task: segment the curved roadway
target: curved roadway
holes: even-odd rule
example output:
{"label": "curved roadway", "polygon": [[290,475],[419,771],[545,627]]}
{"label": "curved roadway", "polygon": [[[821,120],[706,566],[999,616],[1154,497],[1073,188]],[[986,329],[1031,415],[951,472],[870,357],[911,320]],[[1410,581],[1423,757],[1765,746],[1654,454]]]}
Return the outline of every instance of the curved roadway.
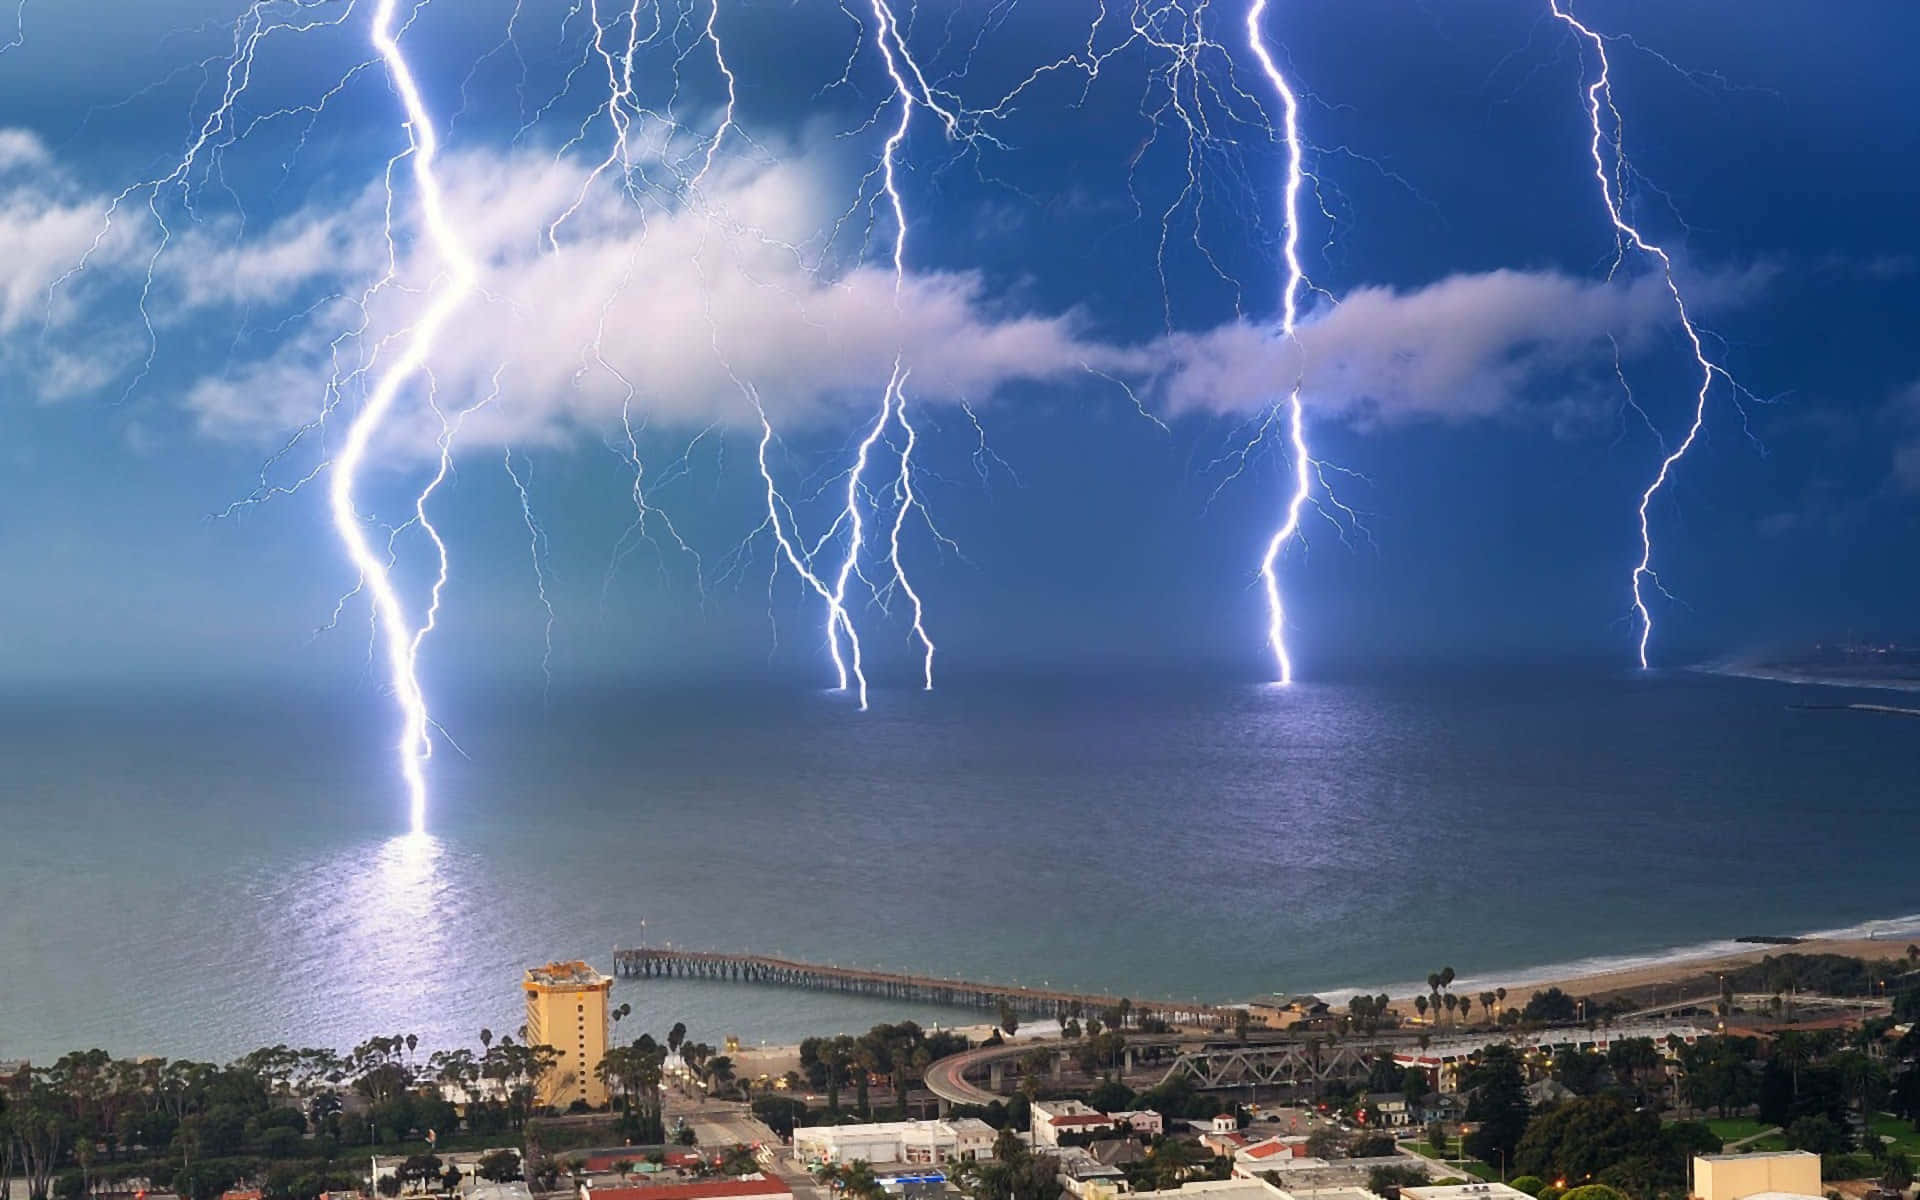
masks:
{"label": "curved roadway", "polygon": [[[965,1077],[966,1071],[984,1067],[998,1060],[1019,1058],[1035,1049],[1065,1050],[1065,1044],[1051,1041],[1033,1041],[980,1047],[943,1058],[929,1065],[924,1072],[924,1084],[935,1096],[950,1103],[982,1106],[1007,1098],[970,1082]],[[1205,1042],[1213,1039],[1191,1035],[1155,1035],[1127,1038],[1128,1049]]]}

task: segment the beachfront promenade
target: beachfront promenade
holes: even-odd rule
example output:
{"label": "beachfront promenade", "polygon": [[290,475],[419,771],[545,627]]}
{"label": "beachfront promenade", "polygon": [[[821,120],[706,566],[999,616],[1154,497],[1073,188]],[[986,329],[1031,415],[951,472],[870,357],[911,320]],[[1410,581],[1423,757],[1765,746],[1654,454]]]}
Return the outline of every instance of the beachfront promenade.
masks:
{"label": "beachfront promenade", "polygon": [[1234,1007],[1175,1001],[1159,1001],[1061,990],[809,963],[766,955],[644,947],[613,950],[615,974],[626,979],[679,978],[765,984],[866,995],[917,1003],[998,1011],[1003,1006],[1023,1015],[1054,1019],[1076,1014],[1102,1015],[1122,1011],[1132,1023],[1151,1015],[1173,1023],[1227,1025],[1234,1019]]}

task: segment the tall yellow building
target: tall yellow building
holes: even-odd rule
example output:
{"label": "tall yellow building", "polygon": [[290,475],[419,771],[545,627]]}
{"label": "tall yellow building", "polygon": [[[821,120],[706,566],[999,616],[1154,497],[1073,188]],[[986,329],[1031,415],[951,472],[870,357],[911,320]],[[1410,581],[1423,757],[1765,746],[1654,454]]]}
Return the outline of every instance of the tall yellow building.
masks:
{"label": "tall yellow building", "polygon": [[608,1047],[609,1031],[608,1001],[613,981],[582,961],[554,962],[527,970],[522,986],[526,994],[526,1041],[551,1046],[560,1053],[556,1065],[537,1082],[537,1102],[564,1110],[578,1100],[599,1108],[608,1103],[608,1090],[595,1072]]}

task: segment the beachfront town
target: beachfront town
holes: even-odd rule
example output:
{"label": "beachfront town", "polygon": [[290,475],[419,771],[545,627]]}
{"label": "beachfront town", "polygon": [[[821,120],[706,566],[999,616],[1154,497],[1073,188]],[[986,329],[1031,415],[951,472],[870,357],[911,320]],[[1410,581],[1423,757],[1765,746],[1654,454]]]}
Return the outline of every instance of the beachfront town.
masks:
{"label": "beachfront town", "polygon": [[982,1025],[948,1030],[904,1022],[779,1048],[749,1047],[686,1022],[640,1031],[630,1003],[614,1003],[615,978],[584,962],[550,962],[524,972],[513,1032],[482,1030],[468,1047],[429,1047],[407,1034],[371,1037],[348,1052],[273,1046],[224,1065],[72,1052],[51,1063],[0,1062],[0,1200],[885,1200],[1793,1200],[1894,1200],[1911,1194],[1920,1133],[1920,946],[1875,958],[1786,950],[1614,991],[1456,991],[1451,967],[1430,974],[1425,994],[1331,999],[1299,994],[1207,1009],[870,974],[729,972],[745,986],[807,986],[922,995],[935,987],[984,1012]]}

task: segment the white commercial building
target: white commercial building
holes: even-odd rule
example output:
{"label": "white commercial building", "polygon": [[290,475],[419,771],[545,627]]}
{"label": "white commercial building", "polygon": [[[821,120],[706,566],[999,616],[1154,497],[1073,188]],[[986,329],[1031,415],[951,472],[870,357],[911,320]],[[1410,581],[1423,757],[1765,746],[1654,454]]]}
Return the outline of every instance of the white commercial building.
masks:
{"label": "white commercial building", "polygon": [[870,1164],[902,1163],[926,1165],[991,1159],[997,1131],[974,1117],[945,1120],[904,1121],[857,1125],[804,1127],[793,1130],[793,1153],[803,1163],[848,1163],[861,1160]]}
{"label": "white commercial building", "polygon": [[1528,1200],[1528,1194],[1503,1183],[1491,1182],[1478,1182],[1461,1184],[1414,1187],[1401,1187],[1400,1192],[1402,1200]]}
{"label": "white commercial building", "polygon": [[1075,1133],[1104,1133],[1116,1127],[1117,1119],[1077,1100],[1047,1100],[1032,1102],[1030,1126],[1033,1145],[1040,1147],[1059,1147],[1061,1135]]}

